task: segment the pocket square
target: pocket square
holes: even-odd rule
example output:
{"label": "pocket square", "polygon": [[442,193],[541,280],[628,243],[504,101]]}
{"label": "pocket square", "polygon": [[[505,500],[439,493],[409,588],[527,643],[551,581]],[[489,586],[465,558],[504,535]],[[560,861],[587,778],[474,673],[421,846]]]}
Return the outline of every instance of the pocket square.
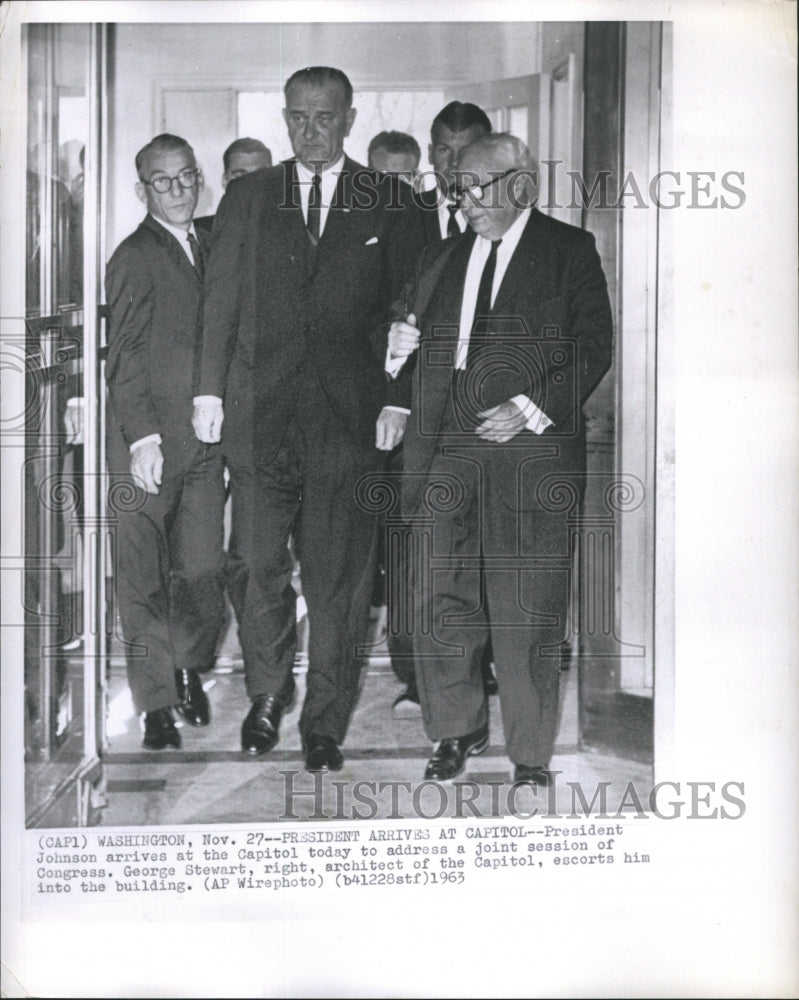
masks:
{"label": "pocket square", "polygon": [[373,245],[379,243],[378,239],[375,235],[374,237],[370,238],[364,245]]}

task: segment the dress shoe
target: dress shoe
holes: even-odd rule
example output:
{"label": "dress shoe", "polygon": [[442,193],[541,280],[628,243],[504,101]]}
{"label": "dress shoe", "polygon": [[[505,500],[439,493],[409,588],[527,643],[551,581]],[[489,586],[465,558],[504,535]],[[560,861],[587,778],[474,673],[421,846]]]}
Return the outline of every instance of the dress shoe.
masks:
{"label": "dress shoe", "polygon": [[543,787],[549,786],[552,780],[552,772],[545,768],[541,767],[522,764],[516,764],[514,770],[514,783],[528,783]]}
{"label": "dress shoe", "polygon": [[244,751],[253,755],[265,753],[272,749],[278,741],[279,735],[279,725],[283,710],[283,703],[279,698],[273,695],[259,695],[254,701],[251,708],[242,725],[241,732],[241,744]]}
{"label": "dress shoe", "polygon": [[336,743],[330,736],[310,736],[307,741],[306,758],[306,771],[339,771],[343,765],[343,757]]}
{"label": "dress shoe", "polygon": [[483,686],[486,697],[497,695],[499,689],[497,680],[491,663],[485,663],[482,668]]}
{"label": "dress shoe", "polygon": [[395,716],[400,717],[418,717],[421,713],[421,707],[418,692],[413,687],[409,687],[394,700],[392,707],[392,711]]}
{"label": "dress shoe", "polygon": [[197,671],[190,669],[176,669],[175,674],[178,697],[178,701],[175,707],[179,714],[192,726],[205,726],[209,724],[210,718],[210,707],[208,698],[203,688],[201,680]]}
{"label": "dress shoe", "polygon": [[443,738],[437,745],[425,771],[424,780],[447,780],[459,774],[463,769],[466,757],[480,754],[488,747],[488,727],[485,726],[463,737]]}
{"label": "dress shoe", "polygon": [[175,726],[174,719],[170,708],[167,707],[145,712],[143,746],[148,749],[159,750],[169,747],[180,749],[181,745],[181,737]]}

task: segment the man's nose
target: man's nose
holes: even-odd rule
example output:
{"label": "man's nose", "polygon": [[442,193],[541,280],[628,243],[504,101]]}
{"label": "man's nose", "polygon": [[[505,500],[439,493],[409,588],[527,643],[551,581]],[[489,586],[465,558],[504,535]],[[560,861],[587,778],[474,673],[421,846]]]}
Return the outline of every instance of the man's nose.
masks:
{"label": "man's nose", "polygon": [[306,121],[303,134],[305,138],[314,138],[317,131],[315,122],[310,118]]}
{"label": "man's nose", "polygon": [[169,190],[170,194],[174,194],[177,187],[177,193],[181,194],[183,189],[177,176],[170,178],[170,185]]}

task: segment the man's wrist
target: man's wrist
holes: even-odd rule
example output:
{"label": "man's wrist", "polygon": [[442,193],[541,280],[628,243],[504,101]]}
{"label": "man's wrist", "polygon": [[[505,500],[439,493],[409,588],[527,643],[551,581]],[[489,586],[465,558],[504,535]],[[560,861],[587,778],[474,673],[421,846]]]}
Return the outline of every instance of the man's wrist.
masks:
{"label": "man's wrist", "polygon": [[159,446],[162,444],[161,434],[155,433],[139,439],[130,445],[130,453],[132,454],[141,447],[149,443],[153,443]]}
{"label": "man's wrist", "polygon": [[510,401],[514,403],[521,412],[525,419],[525,425],[526,429],[536,434],[540,434],[545,430],[553,423],[550,418],[525,395],[521,394],[513,397]]}

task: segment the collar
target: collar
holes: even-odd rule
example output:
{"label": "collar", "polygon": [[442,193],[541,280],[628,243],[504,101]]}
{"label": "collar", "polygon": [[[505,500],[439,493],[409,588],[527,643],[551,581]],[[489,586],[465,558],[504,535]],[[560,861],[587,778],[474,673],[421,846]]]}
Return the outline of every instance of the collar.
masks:
{"label": "collar", "polygon": [[[342,172],[344,164],[345,156],[343,152],[338,160],[327,169],[322,171],[320,176],[324,185],[326,175],[336,177]],[[310,170],[298,159],[295,160],[298,178],[302,182],[309,184],[313,181],[314,172]]]}
{"label": "collar", "polygon": [[150,217],[162,227],[175,237],[181,245],[187,243],[187,238],[189,234],[193,235],[197,238],[193,220],[188,231],[170,224],[158,218],[150,213]]}
{"label": "collar", "polygon": [[[519,215],[501,238],[502,242],[500,248],[502,254],[507,260],[512,255],[517,246],[523,232],[532,213],[532,205],[521,211]],[[486,253],[492,241],[486,237],[479,234],[477,239],[478,245],[485,244]]]}

